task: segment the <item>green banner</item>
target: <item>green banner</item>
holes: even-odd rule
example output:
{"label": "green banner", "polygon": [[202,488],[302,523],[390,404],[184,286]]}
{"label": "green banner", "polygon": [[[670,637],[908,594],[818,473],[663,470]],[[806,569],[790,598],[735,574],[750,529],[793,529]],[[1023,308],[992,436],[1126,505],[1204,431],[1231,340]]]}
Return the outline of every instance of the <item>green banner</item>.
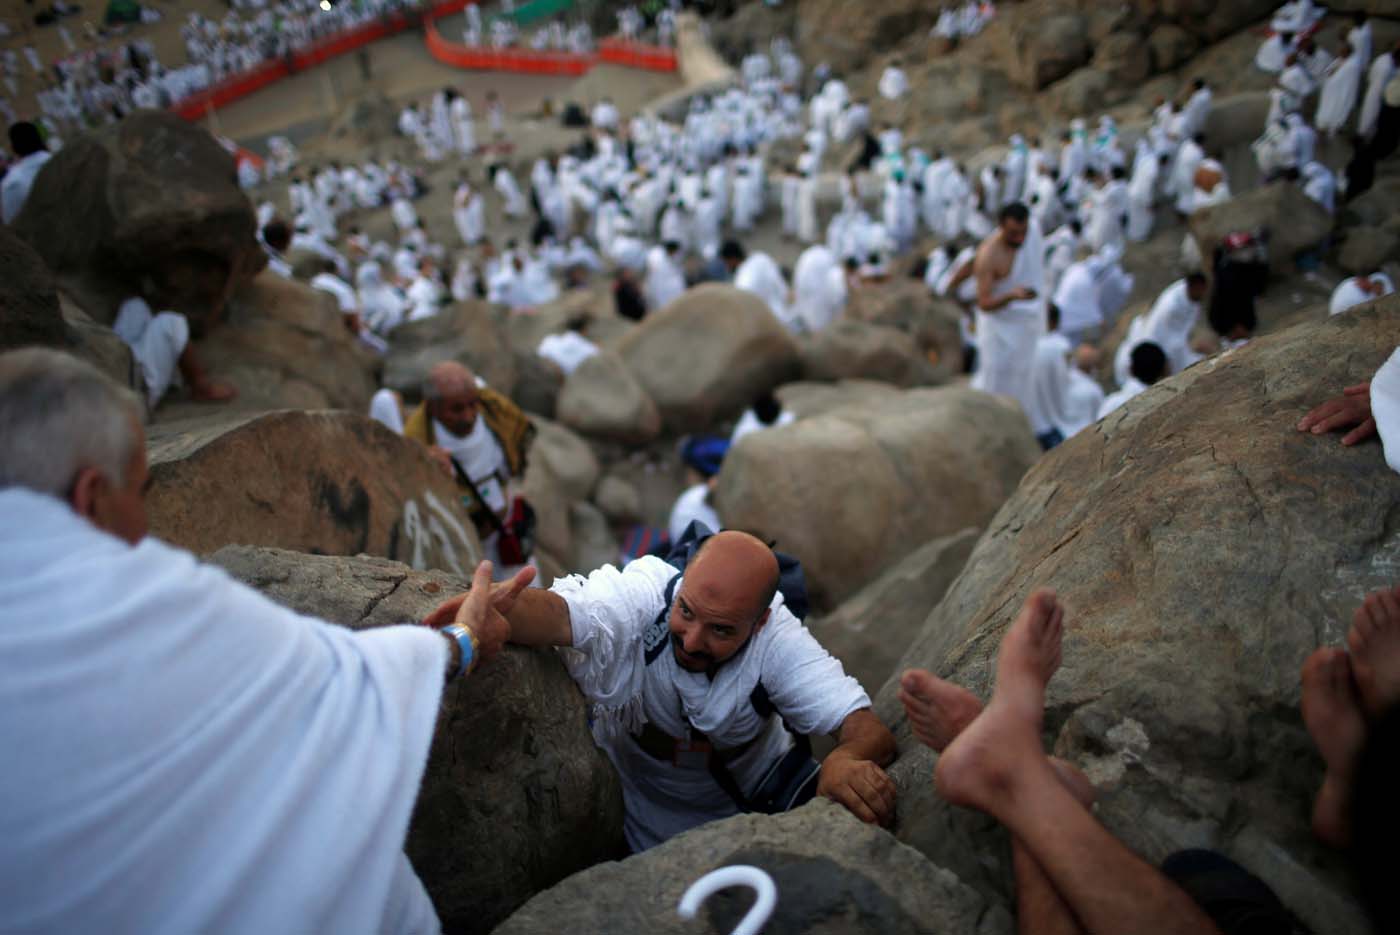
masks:
{"label": "green banner", "polygon": [[573,4],[573,0],[532,0],[517,7],[512,17],[519,26],[525,26],[538,20],[553,17],[568,10]]}

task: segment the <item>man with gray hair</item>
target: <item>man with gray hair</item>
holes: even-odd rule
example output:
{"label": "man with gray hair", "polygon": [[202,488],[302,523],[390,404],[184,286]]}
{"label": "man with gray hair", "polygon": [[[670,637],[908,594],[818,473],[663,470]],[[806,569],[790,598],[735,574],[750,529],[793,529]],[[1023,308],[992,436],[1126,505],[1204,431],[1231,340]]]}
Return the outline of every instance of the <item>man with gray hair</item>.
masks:
{"label": "man with gray hair", "polygon": [[[401,626],[356,632],[291,612],[182,551],[146,537],[147,466],[139,400],[96,369],[56,350],[30,349],[0,354],[0,598],[0,746],[7,754],[0,780],[0,931],[75,931],[99,924],[113,931],[437,932],[435,910],[401,850],[435,726],[444,679],[463,675],[499,650],[510,630],[491,599],[489,562],[477,568],[473,590],[441,634],[427,627]],[[510,600],[531,580],[531,571],[497,591],[497,599]]]}

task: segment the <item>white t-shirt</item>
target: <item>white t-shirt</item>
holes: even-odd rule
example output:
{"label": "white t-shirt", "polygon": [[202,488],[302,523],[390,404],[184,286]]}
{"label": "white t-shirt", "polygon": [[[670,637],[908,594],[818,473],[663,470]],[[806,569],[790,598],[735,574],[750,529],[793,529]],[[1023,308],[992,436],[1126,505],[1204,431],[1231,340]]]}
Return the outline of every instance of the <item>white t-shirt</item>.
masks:
{"label": "white t-shirt", "polygon": [[768,767],[793,744],[778,714],[762,721],[749,698],[760,681],[778,712],[797,731],[807,734],[833,734],[850,714],[872,704],[865,691],[786,608],[781,593],[770,604],[770,618],[745,647],[710,676],[681,669],[668,646],[647,666],[646,648],[669,638],[666,623],[655,624],[666,607],[665,591],[678,569],[650,555],[630,563],[623,571],[607,565],[584,578],[577,575],[557,580],[551,590],[566,601],[570,614],[574,647],[562,653],[572,676],[594,708],[594,737],[616,766],[623,786],[625,809],[624,831],[630,846],[641,851],[707,821],[733,816],[737,807],[703,766],[685,767],[659,761],[641,749],[628,733],[648,722],[671,737],[687,737],[691,726],[705,733],[717,749],[732,749],[758,737],[750,748],[727,765],[745,794],[752,794]]}
{"label": "white t-shirt", "polygon": [[447,450],[476,487],[484,503],[498,514],[504,511],[507,504],[506,489],[510,469],[501,445],[487,426],[484,416],[479,414],[470,433],[465,437],[454,435],[435,419],[432,424],[436,444]]}

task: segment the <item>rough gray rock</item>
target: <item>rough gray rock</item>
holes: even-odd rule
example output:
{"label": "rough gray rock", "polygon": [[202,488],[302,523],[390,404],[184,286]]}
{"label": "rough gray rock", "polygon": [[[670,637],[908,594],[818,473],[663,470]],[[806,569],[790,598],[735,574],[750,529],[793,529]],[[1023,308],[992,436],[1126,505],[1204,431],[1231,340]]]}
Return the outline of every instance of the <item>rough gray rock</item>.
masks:
{"label": "rough gray rock", "polygon": [[598,507],[611,522],[622,524],[631,524],[640,522],[643,517],[641,495],[633,484],[613,473],[601,478],[594,496],[594,501]]}
{"label": "rough gray rock", "polygon": [[785,409],[792,411],[797,418],[805,418],[860,403],[877,403],[898,396],[900,391],[887,383],[871,380],[844,380],[837,383],[794,382],[780,387],[776,394]]}
{"label": "rough gray rock", "polygon": [[631,445],[646,444],[661,432],[661,417],[656,405],[618,355],[610,350],[601,351],[587,359],[565,378],[558,400],[557,413],[560,422],[589,437]]}
{"label": "rough gray rock", "polygon": [[536,511],[538,541],[541,548],[562,562],[567,571],[575,556],[575,545],[571,517],[571,505],[590,498],[601,471],[597,457],[582,439],[561,425],[538,418],[533,420],[537,430],[522,485],[522,493]]}
{"label": "rough gray rock", "polygon": [[891,569],[850,597],[828,616],[811,617],[804,622],[824,647],[841,661],[847,673],[857,679],[868,692],[876,692],[895,673],[895,665],[921,630],[930,610],[935,607],[965,565],[982,530],[971,528],[931,541],[906,556]]}
{"label": "rough gray rock", "polygon": [[571,560],[570,570],[582,573],[588,573],[607,564],[618,566],[620,550],[617,540],[613,537],[607,518],[597,506],[585,501],[578,501],[570,507],[569,518],[574,548]]}
{"label": "rough gray rock", "polygon": [[492,388],[512,397],[518,376],[513,355],[500,322],[500,314],[485,302],[469,301],[447,306],[432,317],[402,324],[389,334],[390,351],[384,358],[383,385],[403,393],[412,400],[420,397],[422,384],[433,365],[445,360],[456,360],[468,367]]}
{"label": "rough gray rock", "polygon": [[799,339],[802,355],[804,379],[826,381],[863,378],[881,380],[902,388],[934,383],[934,368],[920,351],[913,338],[898,329],[843,319],[814,335],[806,335]]}
{"label": "rough gray rock", "polygon": [[975,892],[878,828],[860,822],[839,806],[820,799],[796,811],[776,816],[741,815],[692,830],[650,850],[619,862],[602,864],[574,876],[528,902],[495,931],[495,935],[553,935],[563,928],[578,932],[690,935],[731,932],[752,901],[747,891],[727,891],[710,897],[695,922],[682,922],[675,909],[688,886],[710,870],[733,864],[757,865],[773,878],[779,894],[775,911],[763,931],[775,935],[817,935],[825,933],[896,935],[935,932],[945,935],[1010,935],[1013,927],[1008,912],[988,906]]}
{"label": "rough gray rock", "polygon": [[183,312],[197,335],[217,320],[232,293],[266,266],[267,256],[255,238],[256,219],[253,207],[237,184],[233,159],[205,129],[164,111],[138,111],[112,127],[71,138],[38,174],[24,208],[12,224],[14,231],[34,247],[54,274],[89,300],[80,303],[101,324],[111,324],[121,300],[133,294],[145,294],[155,307]]}
{"label": "rough gray rock", "polygon": [[657,405],[666,428],[679,432],[704,430],[723,417],[736,414],[760,394],[793,377],[800,365],[796,344],[760,298],[727,285],[705,284],[689,290],[661,311],[652,313],[615,344],[617,350],[643,389]]}
{"label": "rough gray rock", "polygon": [[1196,212],[1190,219],[1190,230],[1200,248],[1202,257],[1209,258],[1223,238],[1230,232],[1264,227],[1269,233],[1270,268],[1275,275],[1282,275],[1293,269],[1294,258],[1298,253],[1317,247],[1332,230],[1333,219],[1324,208],[1305,196],[1297,186],[1286,182],[1278,182],[1238,195],[1223,203]]}
{"label": "rough gray rock", "polygon": [[203,555],[232,544],[266,546],[333,555],[370,554],[402,561],[420,569],[437,568],[468,575],[482,555],[476,532],[462,508],[455,485],[429,460],[423,448],[363,416],[344,412],[280,412],[161,424],[151,427],[148,449],[152,486],[147,501],[150,530],[161,539]]}
{"label": "rough gray rock", "polygon": [[59,346],[65,344],[65,331],[54,280],[38,254],[6,226],[0,226],[0,351],[32,345]]}
{"label": "rough gray rock", "polygon": [[[1295,423],[1311,406],[1370,376],[1400,342],[1400,298],[1392,297],[1336,318],[1309,323],[1264,338],[1170,378],[1044,457],[992,521],[966,566],[900,664],[928,668],[987,697],[998,642],[1029,591],[1054,586],[1067,608],[1063,667],[1048,687],[1046,745],[1083,767],[1101,790],[1096,814],[1120,838],[1151,861],[1184,846],[1210,846],[1235,858],[1273,885],[1281,898],[1316,931],[1357,934],[1369,930],[1351,899],[1341,858],[1312,840],[1307,816],[1323,770],[1298,714],[1300,664],[1320,644],[1340,644],[1356,604],[1369,589],[1394,585],[1393,565],[1400,553],[1400,478],[1386,466],[1379,444],[1345,450],[1335,438],[1299,434]],[[979,819],[940,804],[928,783],[933,756],[911,739],[891,681],[880,693],[876,707],[900,740],[902,756],[891,771],[901,790],[898,836],[987,893],[1004,884],[1007,863],[978,859],[1005,850]]]}
{"label": "rough gray rock", "polygon": [[[625,851],[621,836],[622,804],[616,773],[592,740],[582,699],[554,652],[511,647],[468,677],[448,684],[405,848],[448,931],[487,931],[530,897],[572,873]],[[466,589],[467,581],[438,572],[420,573],[381,559],[314,556],[272,549],[228,547],[213,555],[212,561],[285,606],[358,630],[420,620],[443,600]]]}
{"label": "rough gray rock", "polygon": [[929,377],[931,383],[944,383],[960,374],[962,365],[962,341],[959,323],[963,313],[956,303],[932,296],[920,280],[905,277],[875,286],[866,286],[856,291],[849,301],[845,315],[849,319],[897,328],[909,334],[933,369]]}
{"label": "rough gray rock", "polygon": [[555,418],[558,398],[564,382],[564,375],[557,365],[533,353],[527,354],[516,352],[514,358],[517,377],[512,399],[524,412],[550,419]]}
{"label": "rough gray rock", "polygon": [[1345,271],[1358,275],[1368,275],[1377,271],[1386,263],[1400,257],[1400,236],[1386,229],[1361,227],[1348,230],[1345,242],[1338,254],[1338,263]]}
{"label": "rough gray rock", "polygon": [[727,525],[755,532],[802,559],[815,609],[833,608],[928,540],[987,522],[1040,453],[1021,411],[989,395],[961,388],[908,391],[876,402],[855,405],[745,437],[727,454],[716,492],[717,510]]}
{"label": "rough gray rock", "polygon": [[1153,29],[1148,38],[1148,45],[1151,57],[1153,71],[1159,72],[1173,69],[1187,60],[1196,50],[1199,44],[1195,37],[1179,26],[1172,24],[1162,24]]}
{"label": "rough gray rock", "polygon": [[1233,148],[1246,146],[1257,138],[1266,121],[1270,105],[1268,93],[1264,92],[1246,92],[1214,100],[1203,131],[1206,138],[1206,145],[1213,151],[1222,151]]}

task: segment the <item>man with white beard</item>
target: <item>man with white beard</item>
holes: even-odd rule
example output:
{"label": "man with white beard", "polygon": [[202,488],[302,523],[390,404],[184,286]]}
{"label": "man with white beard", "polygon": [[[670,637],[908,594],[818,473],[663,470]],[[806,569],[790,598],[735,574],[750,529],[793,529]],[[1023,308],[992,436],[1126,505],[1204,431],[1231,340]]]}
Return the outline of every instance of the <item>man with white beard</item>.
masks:
{"label": "man with white beard", "polygon": [[1025,206],[1015,202],[1000,211],[997,228],[979,246],[972,270],[976,280],[976,326],[979,350],[978,370],[972,381],[974,388],[1015,398],[1025,407],[1029,394],[1029,367],[1037,340],[1045,328],[1044,310],[1043,241],[1039,230]]}
{"label": "man with white beard", "polygon": [[810,333],[820,332],[831,325],[842,313],[847,297],[847,289],[845,272],[837,256],[825,245],[817,244],[807,248],[798,258],[793,275],[793,314],[803,330]]}
{"label": "man with white beard", "polygon": [[1344,43],[1339,57],[1330,64],[1323,84],[1314,121],[1318,132],[1328,136],[1336,135],[1349,119],[1358,98],[1363,62],[1349,44]]}
{"label": "man with white beard", "polygon": [[646,269],[643,292],[649,309],[658,311],[668,305],[686,291],[685,277],[679,262],[680,245],[672,240],[651,247],[646,256]]}

